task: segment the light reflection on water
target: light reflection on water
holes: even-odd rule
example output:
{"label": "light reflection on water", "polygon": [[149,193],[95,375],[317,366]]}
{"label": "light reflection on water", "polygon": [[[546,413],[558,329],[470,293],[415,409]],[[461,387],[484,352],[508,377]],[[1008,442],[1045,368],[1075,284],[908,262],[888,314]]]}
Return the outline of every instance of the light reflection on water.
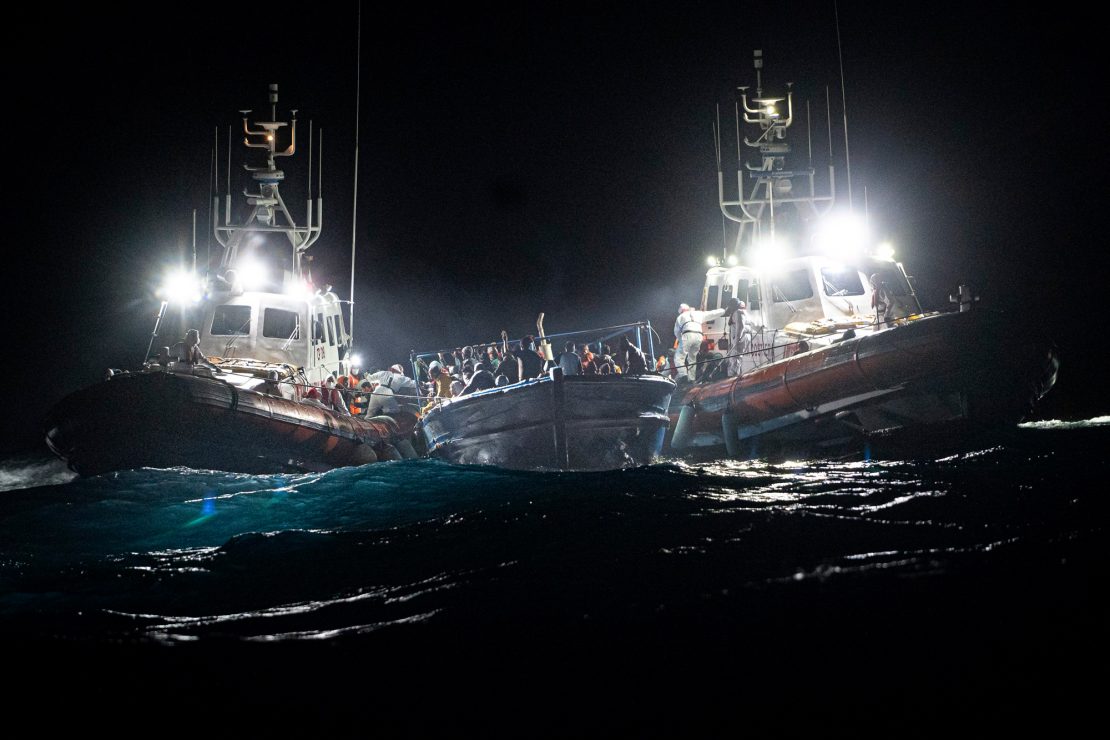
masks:
{"label": "light reflection on water", "polygon": [[183,469],[131,471],[0,495],[0,533],[5,557],[0,566],[0,625],[92,640],[127,637],[167,644],[209,639],[284,642],[357,639],[407,628],[471,625],[579,624],[584,617],[611,623],[654,621],[682,613],[727,623],[769,610],[820,588],[823,599],[883,599],[887,591],[915,583],[1007,578],[1036,564],[1081,563],[1092,541],[1102,539],[1105,506],[1085,481],[1105,477],[1106,460],[1089,455],[1102,439],[1075,441],[1110,427],[1101,424],[1029,429],[1022,446],[997,445],[929,460],[663,462],[655,466],[607,473],[544,474],[451,466],[438,461],[412,461],[298,476],[255,476]]}

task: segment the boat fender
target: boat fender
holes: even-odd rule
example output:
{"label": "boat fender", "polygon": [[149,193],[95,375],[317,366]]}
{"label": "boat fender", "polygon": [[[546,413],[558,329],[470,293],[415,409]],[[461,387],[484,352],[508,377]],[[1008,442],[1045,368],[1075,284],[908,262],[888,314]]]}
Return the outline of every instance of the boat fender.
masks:
{"label": "boat fender", "polygon": [[370,444],[360,444],[356,449],[354,453],[354,464],[359,465],[369,464],[377,462],[380,459]]}
{"label": "boat fender", "polygon": [[229,406],[229,410],[236,411],[239,403],[239,393],[237,388],[233,385],[229,385],[231,393],[231,401]]}
{"label": "boat fender", "polygon": [[688,447],[692,437],[693,427],[693,421],[696,415],[696,411],[692,405],[684,405],[681,409],[675,427],[671,442],[672,449],[680,450]]}
{"label": "boat fender", "polygon": [[416,459],[418,455],[411,441],[407,439],[402,439],[395,444],[396,448],[401,455],[403,459]]}
{"label": "boat fender", "polygon": [[377,455],[379,460],[398,461],[404,459],[402,455],[394,445],[387,443],[383,443],[378,446]]}
{"label": "boat fender", "polygon": [[729,457],[734,458],[739,457],[739,445],[738,426],[735,414],[727,411],[721,415],[722,433],[726,448]]}

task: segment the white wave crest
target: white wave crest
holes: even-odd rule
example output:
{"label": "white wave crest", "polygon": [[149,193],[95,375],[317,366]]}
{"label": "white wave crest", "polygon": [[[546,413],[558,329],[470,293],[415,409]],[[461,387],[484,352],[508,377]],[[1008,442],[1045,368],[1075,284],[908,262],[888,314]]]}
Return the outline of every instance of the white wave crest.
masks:
{"label": "white wave crest", "polygon": [[34,487],[65,484],[76,478],[76,474],[69,470],[61,460],[53,459],[11,459],[0,462],[0,492]]}
{"label": "white wave crest", "polygon": [[1074,421],[1049,420],[1023,423],[1019,425],[1021,428],[1036,429],[1069,429],[1092,428],[1110,425],[1110,416],[1098,416],[1090,419]]}

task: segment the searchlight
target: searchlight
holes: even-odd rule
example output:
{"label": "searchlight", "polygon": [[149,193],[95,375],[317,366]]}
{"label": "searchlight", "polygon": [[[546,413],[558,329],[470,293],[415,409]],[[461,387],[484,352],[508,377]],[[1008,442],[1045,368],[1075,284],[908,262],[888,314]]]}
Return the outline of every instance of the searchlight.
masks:
{"label": "searchlight", "polygon": [[893,261],[895,252],[893,245],[888,242],[883,242],[877,246],[874,256],[876,259],[884,261]]}
{"label": "searchlight", "polygon": [[254,259],[247,258],[240,260],[236,270],[237,277],[240,284],[245,290],[256,290],[260,289],[266,285],[268,278],[268,274],[264,264]]}
{"label": "searchlight", "polygon": [[856,215],[849,213],[832,214],[822,221],[814,237],[816,247],[833,259],[843,262],[850,262],[864,253],[868,239],[868,231],[866,223]]}
{"label": "searchlight", "polygon": [[204,292],[204,284],[194,274],[179,270],[167,275],[157,293],[158,297],[172,304],[186,304],[197,303],[202,299]]}
{"label": "searchlight", "polygon": [[785,259],[788,246],[784,240],[777,238],[766,238],[759,241],[754,245],[750,253],[751,264],[758,270],[764,272],[773,272],[779,268]]}

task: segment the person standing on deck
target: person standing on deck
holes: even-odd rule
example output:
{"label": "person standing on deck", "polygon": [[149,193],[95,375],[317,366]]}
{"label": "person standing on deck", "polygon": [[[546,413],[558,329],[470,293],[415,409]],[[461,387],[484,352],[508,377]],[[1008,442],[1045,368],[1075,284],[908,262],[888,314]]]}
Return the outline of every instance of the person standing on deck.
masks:
{"label": "person standing on deck", "polygon": [[521,380],[533,379],[543,374],[544,368],[543,369],[544,362],[537,353],[534,343],[534,339],[531,335],[527,335],[521,339],[521,345],[516,355],[520,361],[521,375]]}
{"label": "person standing on deck", "polygon": [[893,326],[895,306],[888,287],[879,274],[875,273],[869,278],[872,291],[871,304],[875,310],[877,326]]}
{"label": "person standing on deck", "polygon": [[696,358],[704,338],[702,331],[703,323],[714,320],[726,314],[727,309],[723,308],[706,311],[695,310],[687,304],[683,303],[679,308],[679,313],[674,326],[674,334],[677,341],[677,346],[675,356],[675,364],[677,368],[678,381],[693,381],[693,369]]}
{"label": "person standing on deck", "polygon": [[498,385],[512,384],[520,381],[521,377],[522,365],[518,358],[510,349],[508,338],[507,330],[501,330],[502,346],[502,353],[501,360],[495,373],[495,378]]}
{"label": "person standing on deck", "polygon": [[565,343],[564,352],[559,355],[558,362],[558,366],[562,369],[564,376],[577,375],[582,373],[582,360],[576,351],[575,342],[569,341]]}
{"label": "person standing on deck", "polygon": [[734,377],[742,374],[742,361],[751,348],[753,330],[746,314],[746,303],[735,298],[731,298],[729,305],[730,318],[728,326],[729,350],[725,355],[726,372],[729,377]]}

